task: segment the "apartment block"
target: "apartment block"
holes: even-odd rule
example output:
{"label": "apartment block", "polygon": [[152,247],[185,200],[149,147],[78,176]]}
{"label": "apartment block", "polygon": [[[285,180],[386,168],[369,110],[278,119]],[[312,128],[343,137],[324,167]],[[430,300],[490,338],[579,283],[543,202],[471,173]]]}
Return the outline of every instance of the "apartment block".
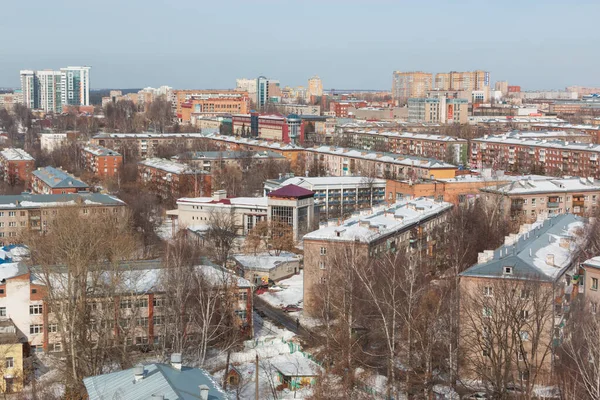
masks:
{"label": "apartment block", "polygon": [[[581,218],[571,214],[564,214],[523,225],[518,233],[507,236],[504,245],[494,250],[487,250],[479,254],[478,263],[459,274],[460,306],[459,341],[459,376],[463,379],[480,379],[502,373],[510,379],[506,384],[520,384],[535,376],[537,385],[551,384],[554,353],[564,336],[563,328],[568,317],[571,301],[577,295],[579,283],[573,279],[580,267],[573,261],[579,233],[584,225]],[[516,350],[503,358],[502,366],[495,365],[498,342]],[[519,322],[510,326],[503,325],[508,318]]]}
{"label": "apartment block", "polygon": [[211,192],[211,178],[208,172],[191,167],[188,165],[166,159],[156,158],[149,158],[138,163],[138,176],[140,181],[150,190],[163,199],[176,199],[180,197],[191,196],[197,197]]}
{"label": "apartment block", "polygon": [[[163,343],[172,320],[165,305],[170,294],[159,290],[163,267],[160,260],[122,261],[118,267],[122,270],[118,275],[116,286],[122,289],[109,297],[95,297],[89,302],[88,311],[93,315],[92,324],[89,328],[91,345],[97,344],[101,334],[103,345],[124,345],[134,347],[157,345]],[[51,309],[45,299],[47,289],[42,269],[36,266],[28,267],[20,263],[7,274],[0,286],[3,293],[0,297],[0,310],[15,323],[20,341],[28,343],[32,352],[44,352],[61,354],[64,350],[62,346],[61,334],[57,327],[57,314],[62,307]],[[205,274],[207,283],[211,284],[217,293],[224,287],[231,287],[236,291],[230,295],[235,296],[235,313],[238,318],[237,323],[242,331],[251,336],[252,330],[252,285],[244,279],[233,275],[216,267],[199,265],[194,267],[199,274]],[[67,285],[65,276],[57,265],[55,274],[49,266],[51,280]]]}
{"label": "apartment block", "polygon": [[34,169],[35,160],[33,157],[23,150],[18,148],[8,148],[0,151],[0,168],[2,172],[4,181],[13,184],[19,182],[27,184],[30,181],[31,173]]}
{"label": "apartment block", "polygon": [[459,72],[454,71],[446,73],[437,73],[435,77],[435,88],[442,90],[451,90],[472,91],[483,90],[490,87],[491,84],[490,79],[490,73],[486,71],[476,70],[477,71]]}
{"label": "apartment block", "polygon": [[166,133],[162,134],[156,133],[101,133],[91,138],[91,143],[117,151],[123,154],[130,152],[136,152],[141,158],[154,157],[160,145],[161,146],[174,146],[183,151],[192,149],[197,146],[205,135],[201,133]]}
{"label": "apartment block", "polygon": [[[189,122],[189,116],[194,113],[215,115],[219,113],[247,113],[250,109],[250,99],[247,92],[243,91],[229,90],[172,90],[175,114],[180,121],[184,121],[184,117]],[[186,110],[184,114],[184,107]]]}
{"label": "apartment block", "polygon": [[563,140],[529,139],[526,134],[523,138],[519,132],[510,132],[502,135],[486,135],[482,138],[478,138],[471,141],[470,158],[472,167],[499,169],[522,173],[541,173],[553,176],[579,176],[600,178],[600,169],[598,165],[598,157],[600,153],[600,145],[584,143],[579,143]]}
{"label": "apartment block", "polygon": [[596,211],[600,197],[600,181],[591,177],[589,178],[572,178],[537,180],[524,178],[510,183],[481,189],[487,198],[498,200],[504,210],[505,214],[515,218],[521,218],[527,221],[534,221],[541,215],[543,216],[568,213],[580,216],[587,216]]}
{"label": "apartment block", "polygon": [[329,146],[321,146],[305,149],[306,163],[306,169],[319,171],[326,176],[367,176],[375,178],[394,179],[445,178],[453,178],[457,170],[456,166],[436,159],[392,153],[359,150]]}
{"label": "apartment block", "polygon": [[328,278],[328,273],[336,253],[345,252],[352,248],[354,258],[366,262],[379,254],[407,249],[426,252],[431,255],[434,250],[434,244],[428,240],[428,235],[437,227],[445,223],[448,211],[452,208],[452,204],[423,198],[394,204],[390,207],[376,210],[369,215],[353,217],[337,225],[331,225],[312,232],[304,236],[304,312],[310,315],[317,315],[319,311],[317,294]]}
{"label": "apartment block", "polygon": [[121,154],[113,150],[100,146],[89,144],[81,149],[82,162],[84,168],[100,178],[110,178],[118,176],[123,162],[123,158]]}
{"label": "apartment block", "polygon": [[258,167],[262,164],[271,162],[280,163],[284,165],[288,163],[287,159],[279,153],[272,151],[208,151],[204,152],[200,151],[192,151],[171,157],[173,161],[184,163],[206,172],[211,173],[222,169],[228,166],[234,166],[238,167],[243,171],[247,171],[250,166]]}
{"label": "apartment block", "polygon": [[600,287],[599,283],[600,279],[600,256],[596,256],[583,262],[580,266],[580,273],[573,276],[574,280],[579,283],[579,293],[583,294],[585,301],[585,306],[587,310],[594,314],[598,312],[598,307],[600,304]]}
{"label": "apartment block", "polygon": [[468,100],[462,99],[446,98],[441,96],[432,98],[408,98],[408,123],[432,123],[453,124],[451,123],[466,124],[468,121]]}
{"label": "apartment block", "polygon": [[434,158],[441,160],[446,160],[452,163],[466,163],[468,151],[468,142],[464,139],[444,135],[425,133],[418,133],[395,131],[382,131],[354,129],[342,129],[341,133],[349,142],[350,146],[357,149],[374,150],[380,150],[393,153],[403,154]]}
{"label": "apartment block", "polygon": [[84,192],[89,190],[89,185],[69,174],[61,169],[48,166],[46,167],[41,167],[32,172],[31,181],[31,189],[34,194],[62,194]]}
{"label": "apartment block", "polygon": [[126,211],[126,204],[115,197],[107,195],[94,193],[79,193],[75,194],[38,194],[4,195],[0,196],[0,245],[14,244],[18,243],[18,235],[22,228],[46,233],[48,229],[48,223],[57,213],[63,207],[71,205],[78,205],[82,207],[81,211],[83,216],[97,213],[120,218],[124,216]]}
{"label": "apartment block", "polygon": [[286,143],[303,143],[304,139],[304,131],[305,123],[297,114],[291,114],[287,116],[260,114],[256,112],[249,114],[238,114],[232,116],[232,125],[233,133],[238,136],[258,138],[263,140],[276,141]]}
{"label": "apartment block", "polygon": [[335,117],[340,118],[347,118],[352,117],[351,110],[353,109],[366,107],[369,104],[363,100],[347,100],[345,101],[331,101],[329,105],[329,110]]}
{"label": "apartment block", "polygon": [[323,87],[322,82],[319,76],[316,75],[308,79],[308,93],[309,97],[319,97],[323,95]]}
{"label": "apartment block", "polygon": [[24,104],[31,109],[40,109],[46,112],[61,113],[64,107],[73,106],[89,106],[90,74],[90,67],[69,66],[56,71],[50,70],[37,71],[27,70],[20,71],[21,83]]}
{"label": "apartment block", "polygon": [[422,98],[426,96],[427,91],[432,89],[433,78],[431,73],[420,72],[409,72],[393,71],[392,90],[392,97],[400,104],[406,104],[409,98]]}

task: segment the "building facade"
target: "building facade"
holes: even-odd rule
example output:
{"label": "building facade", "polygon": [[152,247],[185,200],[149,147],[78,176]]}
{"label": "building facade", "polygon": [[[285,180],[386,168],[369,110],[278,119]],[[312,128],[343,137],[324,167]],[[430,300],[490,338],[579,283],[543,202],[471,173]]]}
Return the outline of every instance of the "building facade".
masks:
{"label": "building facade", "polygon": [[304,131],[305,123],[298,115],[292,114],[287,116],[273,115],[264,115],[255,113],[249,114],[240,114],[232,116],[232,125],[233,133],[238,136],[251,137],[266,140],[287,143],[302,143],[304,139]]}
{"label": "building facade", "polygon": [[408,99],[408,123],[444,123],[453,124],[451,123],[466,124],[468,121],[468,101],[465,99],[458,99],[452,98],[448,99],[442,96],[431,98],[412,98]]}
{"label": "building facade", "polygon": [[90,67],[78,67],[71,67],[61,68],[57,71],[47,70],[40,71],[24,70],[20,71],[21,81],[21,89],[23,94],[24,104],[31,109],[40,109],[48,112],[59,113],[63,112],[64,107],[73,106],[89,106],[90,74]]}
{"label": "building facade", "polygon": [[310,98],[315,97],[321,97],[323,94],[323,87],[322,82],[318,75],[316,75],[308,79],[308,95]]}
{"label": "building facade", "polygon": [[422,98],[426,96],[427,91],[432,89],[433,78],[431,73],[419,72],[409,72],[393,71],[392,90],[392,97],[400,104],[406,104],[409,98]]}
{"label": "building facade", "polygon": [[127,152],[136,152],[141,158],[154,157],[160,145],[161,146],[175,146],[183,151],[190,150],[199,144],[205,135],[201,133],[166,133],[162,134],[154,133],[101,133],[91,138],[91,144],[102,146],[119,152],[124,155]]}
{"label": "building facade", "polygon": [[18,148],[8,148],[0,151],[0,167],[2,171],[4,181],[14,185],[19,182],[28,184],[31,178],[31,173],[34,169],[35,160],[33,157],[23,150]]}
{"label": "building facade", "polygon": [[207,172],[191,167],[188,165],[165,159],[157,158],[149,158],[138,163],[138,173],[139,181],[143,183],[147,188],[163,199],[176,199],[180,197],[191,196],[197,197],[211,192],[211,180],[210,176]]}
{"label": "building facade", "polygon": [[205,152],[196,151],[192,152],[188,152],[172,157],[172,160],[185,163],[198,169],[211,173],[218,171],[227,166],[235,166],[239,168],[243,171],[247,171],[249,166],[259,166],[264,163],[271,162],[282,163],[282,165],[287,164],[288,160],[280,154],[272,151],[257,151],[253,152],[235,151],[219,151]]}
{"label": "building facade", "polygon": [[490,78],[490,73],[486,71],[476,70],[477,71],[461,72],[454,71],[447,73],[438,73],[435,77],[435,88],[442,90],[460,90],[469,91],[489,89],[491,83]]}
{"label": "building facade", "polygon": [[33,171],[31,175],[31,189],[34,194],[63,194],[85,192],[89,190],[89,185],[64,171],[58,168],[47,166]]}
{"label": "building facade", "polygon": [[81,148],[81,157],[84,168],[100,178],[112,178],[118,176],[123,162],[123,158],[121,154],[113,150],[100,146],[89,144]]}

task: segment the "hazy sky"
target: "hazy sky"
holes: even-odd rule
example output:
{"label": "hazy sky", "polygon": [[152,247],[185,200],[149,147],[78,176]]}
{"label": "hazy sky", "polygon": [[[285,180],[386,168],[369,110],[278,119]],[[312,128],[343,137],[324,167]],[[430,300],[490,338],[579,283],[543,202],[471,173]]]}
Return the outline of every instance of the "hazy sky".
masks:
{"label": "hazy sky", "polygon": [[177,88],[226,88],[235,86],[235,78],[265,76],[280,80],[282,85],[304,85],[312,74],[320,75],[326,88],[353,89],[390,89],[392,70],[422,70],[434,73],[453,70],[485,69],[491,72],[492,81],[505,80],[528,89],[563,88],[568,85],[600,86],[600,32],[597,23],[600,12],[600,0],[559,1],[555,0],[520,1],[458,0],[236,0],[0,0],[0,86],[19,86],[19,69],[54,69],[69,65],[90,65],[92,88],[130,88],[167,85]]}

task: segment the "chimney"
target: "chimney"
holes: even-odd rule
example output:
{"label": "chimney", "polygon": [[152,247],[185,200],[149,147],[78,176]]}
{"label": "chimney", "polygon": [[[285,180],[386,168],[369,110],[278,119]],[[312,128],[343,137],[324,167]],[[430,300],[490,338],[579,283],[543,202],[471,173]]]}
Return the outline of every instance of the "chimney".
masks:
{"label": "chimney", "polygon": [[134,376],[135,382],[137,382],[143,379],[145,374],[144,367],[143,365],[139,364],[134,367]]}
{"label": "chimney", "polygon": [[171,356],[171,365],[174,369],[181,370],[182,368],[182,354],[180,353],[173,353]]}
{"label": "chimney", "polygon": [[555,266],[554,261],[554,254],[547,254],[546,259],[546,264],[550,266]]}
{"label": "chimney", "polygon": [[570,249],[570,247],[571,239],[567,237],[561,237],[559,243],[559,244],[561,248]]}
{"label": "chimney", "polygon": [[204,400],[208,400],[209,388],[207,385],[203,384],[201,385],[199,385],[200,395],[200,399]]}
{"label": "chimney", "polygon": [[213,200],[215,201],[219,201],[227,198],[227,191],[225,190],[218,190],[214,192],[213,193]]}

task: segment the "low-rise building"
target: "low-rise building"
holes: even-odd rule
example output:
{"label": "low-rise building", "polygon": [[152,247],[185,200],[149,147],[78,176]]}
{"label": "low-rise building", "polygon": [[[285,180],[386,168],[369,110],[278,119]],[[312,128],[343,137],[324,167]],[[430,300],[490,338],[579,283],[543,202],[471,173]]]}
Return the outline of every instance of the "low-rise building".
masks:
{"label": "low-rise building", "polygon": [[196,151],[188,152],[172,157],[172,160],[185,163],[199,169],[210,173],[221,169],[226,166],[236,166],[245,171],[251,165],[256,166],[267,162],[288,163],[287,159],[280,154],[269,150],[263,151]]}
{"label": "low-rise building", "polygon": [[60,169],[48,166],[33,171],[31,179],[31,189],[34,194],[62,194],[84,192],[89,190],[89,185]]}
{"label": "low-rise building", "polygon": [[233,260],[236,264],[239,274],[256,286],[266,285],[271,281],[277,282],[277,281],[288,278],[300,272],[301,256],[292,253],[282,252],[277,255],[268,253],[248,254],[233,255]]}
{"label": "low-rise building", "polygon": [[123,162],[123,158],[121,154],[113,150],[100,146],[89,144],[82,148],[81,152],[83,167],[97,176],[101,178],[110,178],[118,176]]}
{"label": "low-rise building", "polygon": [[337,177],[335,180],[330,177],[303,177],[283,176],[278,179],[270,179],[265,181],[264,188],[265,194],[291,184],[313,191],[315,195],[315,205],[319,207],[321,221],[333,217],[348,214],[360,209],[370,208],[375,205],[382,204],[385,200],[386,180],[382,179],[354,176]]}
{"label": "low-rise building", "polygon": [[161,158],[149,158],[138,163],[138,174],[140,181],[146,185],[149,189],[164,199],[176,199],[180,197],[191,196],[200,196],[203,194],[211,192],[211,182],[210,175],[205,171],[191,167],[188,165]]}
{"label": "low-rise building", "polygon": [[76,140],[77,136],[77,132],[64,132],[62,133],[42,133],[40,136],[40,146],[42,151],[49,153],[67,144],[72,141]]}
{"label": "low-rise building", "polygon": [[534,221],[540,216],[569,213],[581,216],[586,216],[597,210],[600,193],[600,181],[593,178],[576,178],[571,178],[540,180],[524,179],[493,187],[482,188],[481,191],[487,198],[496,200],[502,207],[506,215],[516,218],[522,218],[528,221]]}
{"label": "low-rise building", "polygon": [[67,206],[82,206],[82,215],[99,213],[104,214],[108,217],[123,218],[126,212],[126,204],[117,198],[109,195],[94,193],[78,193],[74,194],[36,194],[4,195],[0,196],[0,245],[13,244],[18,243],[19,232],[24,229],[28,229],[44,233],[48,231],[48,224],[61,208]]}
{"label": "low-rise building", "polygon": [[0,168],[2,172],[4,181],[11,184],[22,183],[28,184],[31,177],[31,173],[34,169],[35,159],[22,149],[16,148],[8,148],[0,151]]}
{"label": "low-rise building", "polygon": [[555,352],[563,337],[563,327],[569,314],[570,303],[578,291],[578,282],[572,278],[578,273],[579,268],[574,261],[573,256],[577,247],[578,236],[584,225],[582,219],[570,213],[539,220],[535,223],[523,225],[518,234],[507,235],[504,245],[494,250],[487,250],[479,254],[478,263],[459,274],[460,305],[459,340],[459,374],[462,379],[474,379],[497,382],[497,377],[507,377],[508,381],[501,382],[506,386],[510,384],[521,384],[526,381],[533,385],[555,384],[552,380]]}
{"label": "low-rise building", "polygon": [[468,105],[469,101],[465,99],[453,98],[448,99],[444,97],[437,97],[433,98],[412,98],[408,100],[408,122],[415,123],[432,123],[453,124],[451,123],[466,124],[468,121]]}
{"label": "low-rise building", "polygon": [[261,114],[254,112],[249,114],[237,114],[232,116],[232,129],[234,134],[238,136],[257,138],[264,140],[281,142],[286,143],[304,143],[304,135],[305,123],[300,116],[294,114],[290,114],[286,116],[276,115]]}
{"label": "low-rise building", "polygon": [[22,390],[25,378],[24,363],[23,364],[24,351],[24,347],[23,343],[18,336],[16,327],[12,320],[4,316],[0,321],[0,358],[3,363],[2,373],[4,378],[0,380],[0,392],[6,394],[16,393]]}
{"label": "low-rise building", "polygon": [[150,157],[154,157],[160,146],[173,146],[182,151],[189,150],[196,148],[205,135],[204,133],[105,133],[101,133],[96,135],[91,139],[91,143],[117,151],[123,154],[130,154],[133,152],[142,158]]}
{"label": "low-rise building", "polygon": [[410,247],[418,251],[425,251],[431,255],[434,251],[434,245],[429,239],[429,235],[435,228],[444,224],[446,220],[448,211],[452,208],[452,204],[424,198],[419,198],[411,201],[400,202],[388,207],[376,210],[372,214],[353,217],[338,225],[334,224],[319,229],[304,236],[304,311],[310,315],[314,315],[318,312],[317,295],[320,287],[328,278],[328,270],[331,266],[332,258],[338,252],[353,248],[353,256],[366,260],[378,254]]}

